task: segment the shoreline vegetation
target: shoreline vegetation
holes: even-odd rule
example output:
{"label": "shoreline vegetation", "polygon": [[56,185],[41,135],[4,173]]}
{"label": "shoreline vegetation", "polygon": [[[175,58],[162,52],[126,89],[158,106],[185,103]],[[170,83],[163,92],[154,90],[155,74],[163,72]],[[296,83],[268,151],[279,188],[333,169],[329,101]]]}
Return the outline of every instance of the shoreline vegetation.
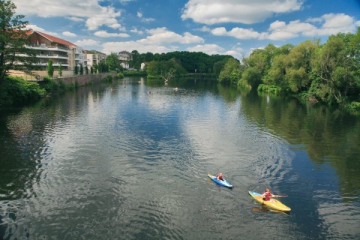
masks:
{"label": "shoreline vegetation", "polygon": [[[229,55],[209,55],[202,52],[195,52],[179,51],[164,53],[140,53],[136,50],[131,51],[132,59],[127,62],[132,70],[123,69],[116,53],[111,54],[91,70],[91,75],[111,73],[116,73],[114,78],[120,79],[126,76],[145,76],[149,79],[161,79],[166,82],[182,77],[192,77],[199,76],[222,83],[230,84],[236,87],[250,91],[274,95],[288,95],[297,97],[300,101],[327,105],[343,109],[355,115],[360,116],[360,26],[355,33],[340,33],[330,36],[325,44],[320,44],[320,40],[307,40],[295,46],[288,44],[278,47],[272,44],[267,45],[264,49],[256,49],[247,57],[239,60]],[[51,95],[78,88],[79,84],[75,82],[66,84],[60,80],[55,81],[52,77],[54,73],[54,68],[50,60],[47,67],[48,75],[40,83],[27,81],[19,77],[9,76],[9,70],[21,70],[25,72],[31,72],[36,61],[36,55],[24,47],[28,40],[24,29],[28,22],[20,20],[25,16],[20,15],[14,16],[16,7],[11,1],[5,1],[0,15],[4,15],[0,23],[7,28],[0,33],[1,58],[0,65],[0,106],[15,104],[32,101]],[[74,76],[87,75],[89,67],[85,66],[85,75],[82,64],[79,71],[77,64],[74,71]],[[113,75],[109,74],[104,81],[113,81]],[[57,70],[61,76],[61,67]],[[14,60],[14,56],[19,56]],[[28,57],[19,57],[23,55]]]}

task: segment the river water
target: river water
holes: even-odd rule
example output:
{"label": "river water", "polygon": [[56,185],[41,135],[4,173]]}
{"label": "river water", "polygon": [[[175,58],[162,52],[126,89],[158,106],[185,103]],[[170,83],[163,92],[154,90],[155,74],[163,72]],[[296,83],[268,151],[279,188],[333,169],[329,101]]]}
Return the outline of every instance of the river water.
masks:
{"label": "river water", "polygon": [[[303,105],[292,99],[275,98],[245,92],[199,79],[173,82],[166,85],[162,82],[152,82],[142,78],[126,78],[122,83],[88,86],[62,96],[46,99],[34,105],[18,108],[0,109],[0,239],[360,239],[360,119],[327,107]],[[292,209],[290,214],[274,212],[256,203],[248,194],[248,190],[262,191],[269,186],[275,194],[287,194],[281,201]],[[207,177],[208,172],[214,175],[220,171],[234,186],[233,190],[218,186]]]}

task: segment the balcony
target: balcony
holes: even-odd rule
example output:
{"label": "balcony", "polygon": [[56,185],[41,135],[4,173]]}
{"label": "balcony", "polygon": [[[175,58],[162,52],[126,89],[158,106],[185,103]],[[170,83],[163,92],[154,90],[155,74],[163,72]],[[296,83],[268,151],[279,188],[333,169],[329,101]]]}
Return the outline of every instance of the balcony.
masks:
{"label": "balcony", "polygon": [[58,51],[63,52],[70,53],[70,49],[65,47],[53,46],[48,45],[44,44],[33,44],[29,45],[26,45],[25,47],[30,49],[39,50],[54,51]]}

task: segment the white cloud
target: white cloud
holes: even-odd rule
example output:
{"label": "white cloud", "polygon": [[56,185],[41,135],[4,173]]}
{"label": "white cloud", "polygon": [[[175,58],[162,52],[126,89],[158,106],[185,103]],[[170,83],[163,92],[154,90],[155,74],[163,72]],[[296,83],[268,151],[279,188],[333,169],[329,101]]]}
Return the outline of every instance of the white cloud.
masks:
{"label": "white cloud", "polygon": [[107,42],[102,45],[103,49],[102,52],[106,53],[117,52],[121,50],[136,50],[142,53],[150,52],[155,53],[162,53],[174,51],[177,51],[179,47],[171,44],[181,43],[182,44],[200,43],[204,42],[204,39],[186,32],[182,35],[175,33],[164,28],[157,28],[145,31],[151,36],[135,41],[117,42]]}
{"label": "white cloud", "polygon": [[181,17],[183,20],[187,19],[191,19],[195,22],[211,25],[211,24],[226,23],[232,22],[249,24],[261,22],[275,14],[283,13],[287,13],[299,10],[302,8],[303,0],[254,0],[250,1],[246,0],[224,0],[220,1],[216,0],[189,0],[184,9]]}
{"label": "white cloud", "polygon": [[128,4],[130,2],[135,1],[137,0],[120,0],[120,3],[124,5]]}
{"label": "white cloud", "polygon": [[292,21],[287,24],[285,22],[281,21],[276,21],[271,24],[270,23],[269,32],[267,33],[263,33],[260,38],[261,39],[280,40],[284,40],[291,39],[297,37],[302,34],[304,34],[308,32],[316,31],[316,27],[313,25],[309,23],[305,23],[301,22],[298,20],[294,21]]}
{"label": "white cloud", "polygon": [[143,31],[139,30],[138,29],[134,27],[134,28],[130,30],[130,32],[135,33],[141,35],[144,33]]}
{"label": "white cloud", "polygon": [[121,10],[116,10],[110,6],[105,7],[100,5],[98,0],[63,0],[59,1],[45,0],[13,0],[13,1],[17,7],[17,14],[23,14],[27,16],[33,15],[38,16],[45,18],[52,17],[66,17],[74,21],[79,21],[84,18],[86,19],[86,25],[89,30],[95,30],[104,25],[115,29],[121,27],[121,26],[117,19],[121,14]]}
{"label": "white cloud", "polygon": [[75,22],[81,22],[86,21],[82,18],[76,17],[67,17],[67,19],[68,19]]}
{"label": "white cloud", "polygon": [[238,27],[231,29],[233,30],[227,31],[224,27],[221,27],[211,30],[211,33],[217,36],[229,36],[234,37],[238,39],[257,39],[260,37],[260,33],[257,32],[252,29],[238,28]]}
{"label": "white cloud", "polygon": [[139,40],[138,42],[140,42],[144,44],[174,43],[188,44],[193,43],[200,43],[204,42],[204,39],[198,36],[192,35],[193,34],[187,32],[182,35],[180,35],[174,32],[167,30],[164,26],[163,28],[159,28],[147,30],[147,33],[151,34],[151,35],[144,39]]}
{"label": "white cloud", "polygon": [[142,18],[142,21],[145,22],[151,22],[156,20],[153,18]]}
{"label": "white cloud", "polygon": [[169,47],[162,45],[154,43],[152,44],[144,44],[138,41],[128,41],[126,42],[107,42],[102,45],[102,52],[109,54],[112,52],[118,52],[122,50],[133,51],[131,50],[136,50],[140,53],[152,52],[153,53],[164,53],[178,50],[178,47],[174,46],[169,46]]}
{"label": "white cloud", "polygon": [[323,21],[322,18],[309,18],[305,21],[308,22],[317,23],[321,22],[320,23]]}
{"label": "white cloud", "polygon": [[151,22],[156,20],[152,18],[143,18],[143,13],[141,12],[137,12],[137,16],[141,19],[142,22]]}
{"label": "white cloud", "polygon": [[225,49],[215,44],[206,44],[202,45],[195,45],[197,46],[187,48],[188,51],[197,52],[203,52],[211,55],[212,54],[220,54],[224,52],[225,50]]}
{"label": "white cloud", "polygon": [[75,37],[78,36],[74,33],[72,33],[68,31],[65,31],[61,34],[68,37]]}
{"label": "white cloud", "polygon": [[75,45],[82,46],[98,46],[99,44],[100,43],[92,39],[85,39],[83,40],[79,40],[75,42]]}
{"label": "white cloud", "polygon": [[[326,36],[339,33],[343,33],[354,32],[357,26],[356,22],[353,18],[348,15],[342,14],[326,14],[319,18],[308,19],[306,23],[302,22],[298,20],[289,22],[289,24],[282,22],[277,21],[271,24],[269,29],[269,33],[265,38],[273,40],[283,40],[293,38],[299,35],[310,37],[319,36]],[[312,22],[313,24],[307,23]]]}
{"label": "white cloud", "polygon": [[121,29],[121,26],[115,18],[121,16],[120,12],[116,12],[113,7],[109,7],[107,8],[101,8],[101,12],[100,12],[89,17],[86,22],[86,26],[87,26],[89,30],[95,30],[99,28],[100,26],[104,25],[114,29]]}
{"label": "white cloud", "polygon": [[204,32],[210,32],[211,30],[209,27],[205,26],[201,27],[203,28],[197,29],[196,30]]}
{"label": "white cloud", "polygon": [[350,16],[343,14],[326,14],[319,18],[315,18],[307,19],[305,23],[299,20],[291,21],[288,23],[281,21],[276,21],[270,24],[267,32],[257,32],[250,28],[234,28],[228,31],[223,27],[215,28],[211,30],[211,33],[216,36],[228,36],[243,40],[246,39],[270,40],[279,41],[292,39],[301,36],[313,37],[320,36],[327,36],[341,32],[343,33],[354,32],[359,25],[359,21],[357,22]]}
{"label": "white cloud", "polygon": [[58,36],[58,34],[54,32],[47,31],[44,29],[35,25],[30,24],[25,28],[30,29],[41,32],[46,33],[53,36]]}
{"label": "white cloud", "polygon": [[323,24],[323,28],[343,28],[341,27],[352,25],[354,22],[353,18],[347,15],[343,14],[326,14],[321,17],[324,19],[325,23]]}
{"label": "white cloud", "polygon": [[96,36],[105,38],[112,37],[120,37],[124,38],[129,37],[131,36],[125,33],[108,33],[107,31],[101,30],[103,31],[98,31],[93,34]]}

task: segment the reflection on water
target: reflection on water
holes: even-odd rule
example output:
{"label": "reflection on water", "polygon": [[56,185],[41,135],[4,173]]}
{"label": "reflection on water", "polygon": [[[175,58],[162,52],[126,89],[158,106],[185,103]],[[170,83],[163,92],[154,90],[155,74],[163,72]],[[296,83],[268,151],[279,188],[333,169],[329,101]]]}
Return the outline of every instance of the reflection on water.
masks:
{"label": "reflection on water", "polygon": [[[128,78],[118,84],[102,85],[82,88],[76,92],[43,101],[32,107],[2,110],[0,116],[0,235],[2,239],[40,238],[74,239],[146,239],[237,239],[241,236],[253,238],[265,235],[277,239],[299,239],[360,238],[360,202],[359,119],[319,106],[306,106],[298,104],[294,99],[282,99],[239,92],[232,88],[201,80],[182,80],[168,83]],[[253,201],[247,193],[249,189],[261,192],[269,185],[275,193],[289,195],[283,202],[293,210],[290,215],[276,214]],[[233,191],[217,185],[207,178],[208,173],[216,174],[221,171],[234,186]]]}

